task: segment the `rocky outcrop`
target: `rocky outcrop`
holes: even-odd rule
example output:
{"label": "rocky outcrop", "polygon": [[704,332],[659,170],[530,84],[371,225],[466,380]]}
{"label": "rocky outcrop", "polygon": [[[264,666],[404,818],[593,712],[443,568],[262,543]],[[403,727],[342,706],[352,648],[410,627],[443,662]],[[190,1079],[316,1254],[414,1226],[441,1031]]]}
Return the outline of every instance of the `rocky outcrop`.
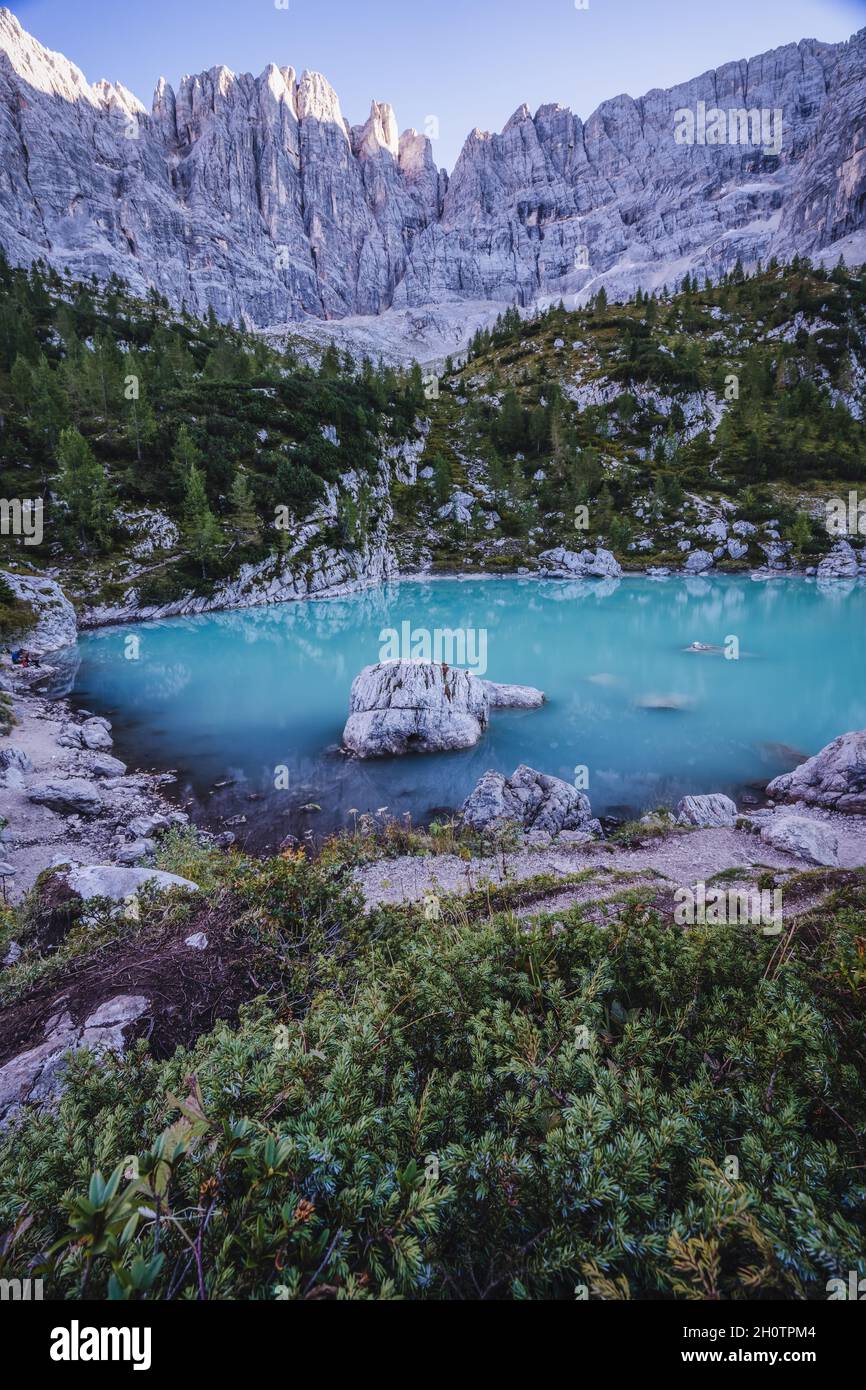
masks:
{"label": "rocky outcrop", "polygon": [[775,817],[761,829],[761,838],[774,848],[816,865],[835,866],[838,862],[838,839],[831,826],[820,821],[803,816],[785,815]]}
{"label": "rocky outcrop", "polygon": [[391,542],[392,503],[391,490],[393,482],[412,484],[417,480],[417,463],[424,449],[430,422],[418,418],[411,438],[396,444],[382,441],[378,463],[363,482],[376,517],[367,534],[357,546],[335,547],[324,539],[338,524],[340,499],[347,496],[357,499],[363,481],[352,470],[342,475],[339,484],[326,483],[323,498],[293,535],[285,551],[271,554],[259,562],[243,564],[235,575],[218,583],[209,595],[186,593],[174,600],[158,605],[142,604],[135,583],[131,582],[120,603],[90,607],[83,612],[82,627],[88,627],[273,605],[313,597],[336,597],[383,584],[399,574],[399,563]]}
{"label": "rocky outcrop", "polygon": [[678,824],[699,827],[732,826],[736,824],[738,814],[736,805],[732,799],[721,793],[688,796],[680,800],[675,809],[675,818]]}
{"label": "rocky outcrop", "polygon": [[[0,146],[4,176],[0,242],[15,263],[41,258],[81,279],[116,273],[142,295],[153,285],[176,305],[264,325],[390,313],[396,335],[414,336],[430,311],[455,304],[465,333],[474,331],[466,301],[490,307],[606,287],[609,296],[670,282],[690,271],[727,271],[736,263],[838,247],[854,262],[864,225],[864,167],[857,141],[862,125],[866,30],[841,45],[804,39],[747,61],[734,61],[673,88],[607,100],[585,122],[561,105],[519,106],[500,133],[471,132],[450,178],[435,168],[431,141],[411,129],[400,135],[389,105],[373,101],[367,122],[349,128],[334,91],[322,75],[271,64],[256,78],[221,66],[184,78],[176,91],[160,79],[150,112],[120,84],[90,84],[71,62],[39,45],[6,9],[0,13]],[[677,142],[674,113],[701,105],[707,110],[782,112],[778,141]]]}
{"label": "rocky outcrop", "polygon": [[562,546],[543,552],[539,555],[539,572],[544,577],[557,577],[618,578],[622,575],[622,569],[612,552],[600,547],[596,550],[585,549],[579,553],[571,551]]}
{"label": "rocky outcrop", "polygon": [[80,1024],[75,1024],[67,1012],[50,1017],[44,1027],[42,1041],[9,1060],[0,1068],[0,1124],[9,1123],[24,1104],[43,1104],[57,1095],[62,1088],[68,1053],[87,1048],[97,1053],[123,1051],[125,1030],[145,1013],[150,1005],[149,1000],[141,995],[118,994],[102,1003]]}
{"label": "rocky outcrop", "polygon": [[350,697],[350,714],[343,733],[343,747],[362,758],[445,751],[475,746],[488,726],[490,707],[536,709],[544,702],[544,693],[531,687],[486,682],[465,669],[418,660],[395,659],[367,667],[353,681]]}
{"label": "rocky outcrop", "polygon": [[508,778],[494,771],[486,772],[461,807],[461,816],[466,824],[477,830],[486,830],[510,823],[516,823],[526,831],[555,835],[563,831],[584,831],[589,837],[601,833],[600,823],[592,815],[591,805],[586,795],[561,779],[541,773],[523,764]]}
{"label": "rocky outcrop", "polygon": [[866,729],[840,735],[816,754],[790,772],[782,774],[768,784],[767,793],[772,799],[801,802],[843,812],[866,814]]}
{"label": "rocky outcrop", "polygon": [[0,575],[10,586],[17,598],[30,605],[36,615],[36,625],[26,633],[22,644],[28,651],[39,655],[55,651],[74,644],[77,639],[77,622],[74,608],[58,584],[52,579],[39,576],[29,576],[2,570]]}
{"label": "rocky outcrop", "polygon": [[819,582],[837,579],[854,578],[859,574],[859,568],[857,555],[850,543],[843,538],[839,538],[832,549],[820,562],[817,568],[817,575]]}

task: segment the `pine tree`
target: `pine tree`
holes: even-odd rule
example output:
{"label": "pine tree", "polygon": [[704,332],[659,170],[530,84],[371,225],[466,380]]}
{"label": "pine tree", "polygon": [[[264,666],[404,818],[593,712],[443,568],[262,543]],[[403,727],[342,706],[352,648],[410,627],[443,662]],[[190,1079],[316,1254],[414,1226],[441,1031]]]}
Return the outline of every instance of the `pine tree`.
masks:
{"label": "pine tree", "polygon": [[236,543],[243,547],[253,545],[258,541],[260,533],[260,525],[247,475],[239,469],[233,480],[229,496],[229,529]]}
{"label": "pine tree", "polygon": [[68,525],[85,551],[91,547],[106,548],[110,542],[111,520],[111,502],[109,486],[104,470],[94,456],[90,446],[76,428],[68,427],[61,431],[57,452],[57,459],[60,469],[55,488],[59,501],[66,506]]}
{"label": "pine tree", "polygon": [[206,564],[221,540],[220,528],[209,506],[203,472],[193,464],[188,469],[183,507],[183,531],[191,556],[201,565],[202,578],[206,577]]}

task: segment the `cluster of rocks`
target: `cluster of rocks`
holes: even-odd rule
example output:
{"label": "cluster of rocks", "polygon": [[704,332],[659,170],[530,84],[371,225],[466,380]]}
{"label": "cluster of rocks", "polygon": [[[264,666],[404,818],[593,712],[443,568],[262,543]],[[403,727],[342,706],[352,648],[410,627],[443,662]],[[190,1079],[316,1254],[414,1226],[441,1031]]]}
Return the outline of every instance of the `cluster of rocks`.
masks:
{"label": "cluster of rocks", "polygon": [[489,832],[510,824],[518,826],[526,833],[530,841],[558,837],[561,841],[578,843],[602,835],[601,824],[593,815],[590,802],[585,793],[559,778],[542,773],[522,763],[509,778],[492,770],[485,773],[461,807],[460,814],[464,823],[475,830]]}
{"label": "cluster of rocks", "polygon": [[[166,800],[160,789],[170,776],[128,772],[125,763],[114,755],[110,721],[91,714],[73,715],[62,701],[52,701],[33,693],[26,674],[12,669],[4,679],[13,692],[18,725],[14,734],[0,746],[0,782],[6,824],[0,830],[3,858],[0,874],[12,887],[14,897],[27,889],[41,871],[55,861],[80,861],[107,857],[122,865],[138,864],[156,853],[158,837],[172,828],[188,825],[189,817]],[[36,669],[50,675],[50,666]]]}
{"label": "cluster of rocks", "polygon": [[819,584],[829,582],[855,579],[861,574],[866,573],[866,550],[859,555],[847,539],[840,537],[836,541],[832,549],[821,561],[815,571]]}
{"label": "cluster of rocks", "polygon": [[539,555],[539,573],[544,577],[616,579],[622,576],[622,569],[612,552],[601,547],[595,550],[585,549],[578,553],[560,546],[543,552]]}
{"label": "cluster of rocks", "polygon": [[676,806],[673,819],[678,826],[696,828],[734,827],[738,825],[759,832],[763,841],[777,850],[815,865],[833,866],[838,863],[838,838],[831,825],[813,817],[789,812],[779,813],[771,809],[740,813],[731,797],[718,793],[685,797]]}
{"label": "cluster of rocks", "polygon": [[781,540],[777,522],[770,521],[760,529],[754,524],[745,520],[730,522],[722,515],[698,524],[695,533],[700,543],[694,549],[692,540],[683,538],[677,542],[677,547],[684,556],[683,572],[692,575],[704,574],[715,566],[717,562],[728,560],[739,562],[747,560],[751,544],[763,553],[763,567],[769,571],[782,570],[787,567],[791,544]]}

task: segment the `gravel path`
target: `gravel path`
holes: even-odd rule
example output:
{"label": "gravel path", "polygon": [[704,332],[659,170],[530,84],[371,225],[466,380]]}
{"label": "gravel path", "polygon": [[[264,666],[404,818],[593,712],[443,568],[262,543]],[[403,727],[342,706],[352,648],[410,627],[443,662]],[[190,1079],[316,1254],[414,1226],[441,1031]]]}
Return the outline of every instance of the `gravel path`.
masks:
{"label": "gravel path", "polygon": [[[723,871],[739,867],[747,871],[765,868],[799,871],[816,867],[775,849],[753,832],[730,828],[712,828],[683,833],[674,832],[647,842],[641,848],[627,849],[605,842],[524,850],[506,855],[507,875],[503,874],[501,856],[464,861],[454,855],[423,857],[407,856],[380,861],[360,868],[355,874],[368,906],[416,901],[429,892],[463,894],[480,886],[486,878],[495,884],[518,881],[542,874],[565,876],[589,869],[611,869],[631,875],[652,871],[672,885],[690,887]],[[795,814],[810,814],[833,826],[839,840],[839,868],[866,867],[866,819],[806,812],[798,807]],[[598,881],[587,893],[587,897],[599,896]],[[791,814],[794,808],[778,808],[777,815]]]}

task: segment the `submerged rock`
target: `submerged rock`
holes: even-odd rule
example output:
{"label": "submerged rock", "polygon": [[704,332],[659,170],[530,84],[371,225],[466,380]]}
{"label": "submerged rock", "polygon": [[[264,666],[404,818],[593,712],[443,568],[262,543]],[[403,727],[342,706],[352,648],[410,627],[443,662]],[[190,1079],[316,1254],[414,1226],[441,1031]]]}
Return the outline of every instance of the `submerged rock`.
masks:
{"label": "submerged rock", "polygon": [[529,709],[542,707],[546,697],[542,691],[532,687],[506,683],[498,683],[485,680],[481,681],[487,693],[489,708],[510,708]]}
{"label": "submerged rock", "polygon": [[766,793],[774,799],[798,801],[848,813],[866,813],[866,729],[842,734],[792,771],[780,775],[769,783]]}
{"label": "submerged rock", "polygon": [[584,831],[600,834],[600,824],[592,815],[591,805],[587,796],[562,779],[544,774],[522,763],[509,778],[492,770],[485,773],[460,809],[465,823],[480,831],[505,822],[516,822],[527,831],[556,834],[563,830]]}

